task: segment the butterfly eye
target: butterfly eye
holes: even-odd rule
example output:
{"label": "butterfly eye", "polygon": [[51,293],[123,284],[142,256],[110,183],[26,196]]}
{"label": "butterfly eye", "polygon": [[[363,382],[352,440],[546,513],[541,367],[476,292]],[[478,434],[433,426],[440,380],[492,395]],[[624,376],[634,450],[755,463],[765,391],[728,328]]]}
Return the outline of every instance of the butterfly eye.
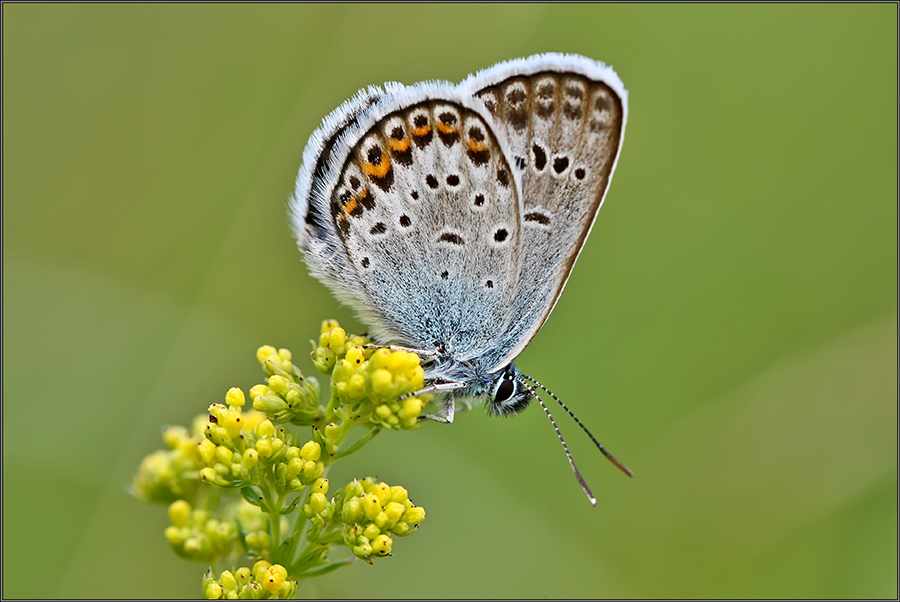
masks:
{"label": "butterfly eye", "polygon": [[494,401],[496,403],[502,403],[511,397],[514,392],[515,388],[512,378],[504,377],[496,390]]}

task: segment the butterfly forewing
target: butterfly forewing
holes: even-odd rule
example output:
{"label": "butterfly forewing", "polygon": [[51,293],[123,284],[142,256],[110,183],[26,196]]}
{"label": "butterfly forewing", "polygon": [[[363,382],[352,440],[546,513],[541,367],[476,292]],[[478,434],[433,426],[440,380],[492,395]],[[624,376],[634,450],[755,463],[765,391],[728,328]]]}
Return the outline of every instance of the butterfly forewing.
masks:
{"label": "butterfly forewing", "polygon": [[391,104],[395,106],[372,117],[378,120],[351,146],[330,197],[330,216],[346,251],[347,261],[365,292],[365,305],[376,312],[375,328],[394,342],[420,349],[436,349],[460,360],[480,356],[496,344],[497,326],[506,322],[515,289],[516,271],[510,267],[519,265],[521,210],[511,166],[483,114],[452,99],[420,98],[403,94]]}
{"label": "butterfly forewing", "polygon": [[483,359],[488,371],[502,367],[520,353],[545,321],[561,293],[569,274],[590,230],[611,178],[623,136],[626,109],[620,83],[604,81],[605,71],[591,78],[592,65],[583,70],[568,70],[557,66],[525,75],[508,75],[502,66],[477,75],[473,82],[482,84],[475,92],[492,115],[494,127],[509,143],[513,166],[519,173],[523,203],[522,248],[516,290],[510,315],[491,357]]}

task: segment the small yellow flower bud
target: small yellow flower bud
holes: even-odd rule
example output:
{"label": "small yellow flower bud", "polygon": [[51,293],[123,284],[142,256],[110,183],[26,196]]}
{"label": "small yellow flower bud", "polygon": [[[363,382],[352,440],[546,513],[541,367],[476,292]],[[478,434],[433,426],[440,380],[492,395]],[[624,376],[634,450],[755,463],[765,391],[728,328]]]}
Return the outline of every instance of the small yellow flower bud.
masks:
{"label": "small yellow flower bud", "polygon": [[204,589],[204,595],[206,599],[218,599],[222,598],[223,592],[223,588],[215,581],[209,581],[206,585]]}
{"label": "small yellow flower bud", "polygon": [[401,536],[406,534],[410,529],[409,523],[400,521],[390,530],[394,533]]}
{"label": "small yellow flower bud", "polygon": [[260,458],[265,459],[271,457],[273,454],[272,443],[273,439],[262,439],[256,442],[255,447],[258,453]]}
{"label": "small yellow flower bud", "polygon": [[422,400],[417,397],[410,397],[402,401],[402,409],[398,414],[402,419],[417,418],[421,413],[424,405]]}
{"label": "small yellow flower bud", "polygon": [[313,512],[318,513],[322,512],[325,508],[327,504],[327,499],[325,495],[321,493],[317,492],[310,493],[309,505]]}
{"label": "small yellow flower bud", "polygon": [[240,437],[243,421],[240,411],[230,411],[220,423],[220,426],[224,429],[232,439],[237,439]]}
{"label": "small yellow flower bud", "polygon": [[300,451],[300,456],[305,460],[315,462],[319,460],[321,453],[321,447],[316,441],[308,441],[302,448]]}
{"label": "small yellow flower bud", "polygon": [[191,506],[186,500],[177,500],[170,505],[168,509],[169,517],[173,525],[181,527],[188,525],[191,511]]}
{"label": "small yellow flower bud", "polygon": [[222,478],[214,467],[205,467],[200,470],[199,473],[201,480],[222,486],[228,486],[228,481]]}
{"label": "small yellow flower bud", "polygon": [[287,463],[285,470],[285,478],[288,480],[292,479],[298,475],[303,471],[304,467],[304,463],[302,459],[298,458],[291,458]]}
{"label": "small yellow flower bud", "polygon": [[273,456],[276,456],[281,453],[285,445],[284,439],[276,438],[271,440],[271,447]]}
{"label": "small yellow flower bud", "polygon": [[[214,423],[218,423],[222,421],[227,415],[230,411],[226,406],[221,404],[216,403],[209,406],[208,411],[211,416],[210,422]],[[211,419],[215,417],[215,420]]]}
{"label": "small yellow flower bud", "polygon": [[288,391],[288,387],[289,381],[283,377],[279,375],[274,375],[268,378],[268,385],[270,389],[276,393],[283,394]]}
{"label": "small yellow flower bud", "polygon": [[327,478],[318,478],[312,486],[312,491],[324,494],[327,494],[329,486],[329,482]]}
{"label": "small yellow flower bud", "polygon": [[391,501],[392,491],[390,486],[383,482],[382,482],[375,485],[372,491],[377,497],[381,506],[383,506]]}
{"label": "small yellow flower bud", "polygon": [[226,394],[226,403],[231,406],[236,407],[240,407],[244,406],[246,401],[244,393],[241,389],[236,387],[232,387]]}
{"label": "small yellow flower bud", "polygon": [[397,523],[403,515],[407,508],[403,504],[391,501],[385,507],[384,512],[387,518],[388,523],[392,524],[392,525]]}
{"label": "small yellow flower bud", "polygon": [[381,529],[386,527],[389,528],[393,523],[388,526],[389,520],[387,515],[384,511],[380,511],[377,515],[373,520],[373,523]]}
{"label": "small yellow flower bud", "polygon": [[349,398],[354,399],[361,397],[365,391],[365,377],[361,374],[353,374],[349,379],[347,383],[346,391]]}
{"label": "small yellow flower bud", "polygon": [[260,347],[257,351],[256,357],[260,364],[264,363],[266,359],[272,355],[277,353],[276,349],[272,346],[268,345],[265,345]]}
{"label": "small yellow flower bud", "polygon": [[212,441],[205,439],[198,443],[197,449],[198,455],[203,463],[208,465],[212,464],[218,447]]}
{"label": "small yellow flower bud", "polygon": [[335,328],[339,327],[339,323],[336,320],[330,319],[322,321],[320,332],[324,334],[329,332]]}
{"label": "small yellow flower bud", "polygon": [[370,359],[372,369],[386,368],[388,365],[391,353],[387,348],[378,348],[372,355]]}
{"label": "small yellow flower bud", "polygon": [[258,463],[259,459],[259,453],[254,449],[249,449],[244,452],[242,456],[241,461],[242,466],[248,469],[252,468]]}
{"label": "small yellow flower bud", "polygon": [[281,599],[293,599],[296,593],[297,586],[297,582],[292,580],[285,580],[282,584],[281,588],[278,595]]}
{"label": "small yellow flower bud", "polygon": [[275,429],[273,423],[268,420],[262,420],[256,428],[256,433],[258,437],[271,437],[275,434]]}
{"label": "small yellow flower bud", "polygon": [[233,458],[234,454],[229,448],[222,446],[218,446],[216,449],[216,460],[223,464],[230,464]]}
{"label": "small yellow flower bud", "polygon": [[373,371],[369,378],[372,384],[372,390],[376,395],[380,395],[388,391],[394,383],[394,376],[389,372],[383,368]]}
{"label": "small yellow flower bud", "polygon": [[342,518],[345,524],[354,524],[360,522],[362,519],[364,514],[360,498],[356,497],[352,497],[345,502],[342,509]]}
{"label": "small yellow flower bud", "polygon": [[184,542],[186,530],[182,528],[171,525],[164,530],[164,534],[168,542],[173,546],[181,546]]}
{"label": "small yellow flower bud", "polygon": [[402,350],[398,350],[391,353],[388,358],[387,367],[391,372],[402,373],[406,371],[417,363],[416,356],[413,354]]}
{"label": "small yellow flower bud", "polygon": [[345,344],[346,340],[346,333],[343,329],[339,327],[334,327],[328,335],[328,346],[333,350],[341,347]]}
{"label": "small yellow flower bud", "polygon": [[401,503],[405,502],[408,498],[408,492],[404,487],[400,486],[392,486],[391,489],[391,501]]}
{"label": "small yellow flower bud", "polygon": [[353,365],[359,365],[364,361],[365,357],[365,351],[362,347],[354,346],[349,348],[345,356],[346,361]]}
{"label": "small yellow flower bud", "polygon": [[403,517],[404,521],[411,525],[416,525],[422,522],[425,518],[425,511],[422,507],[414,507],[407,509]]}
{"label": "small yellow flower bud", "polygon": [[278,353],[279,358],[281,359],[282,363],[290,363],[292,359],[292,353],[289,349],[285,348],[279,348]]}
{"label": "small yellow flower bud", "polygon": [[370,541],[374,539],[381,534],[381,530],[373,523],[369,523],[363,531],[363,535]]}
{"label": "small yellow flower bud", "polygon": [[255,401],[256,398],[262,395],[272,395],[273,393],[267,385],[262,384],[258,384],[251,388],[249,392],[251,399]]}
{"label": "small yellow flower bud", "polygon": [[374,553],[383,556],[390,554],[392,546],[392,540],[387,534],[381,534],[372,541],[371,546]]}
{"label": "small yellow flower bud", "polygon": [[228,432],[223,428],[214,424],[209,424],[206,429],[205,434],[206,438],[217,445],[231,445],[231,438]]}
{"label": "small yellow flower bud", "polygon": [[357,556],[361,558],[365,558],[372,555],[372,546],[366,543],[353,547],[351,551]]}
{"label": "small yellow flower bud", "polygon": [[227,570],[226,570],[221,573],[219,580],[218,580],[224,589],[229,590],[233,589],[237,586],[237,582],[232,572]]}
{"label": "small yellow flower bud", "polygon": [[322,476],[325,468],[324,463],[320,462],[308,462],[304,464],[303,477],[306,482],[314,481]]}
{"label": "small yellow flower bud", "polygon": [[279,591],[288,574],[286,569],[282,566],[277,564],[267,568],[261,577],[260,582],[264,590],[271,592]]}
{"label": "small yellow flower bud", "polygon": [[325,438],[328,443],[332,444],[339,438],[341,434],[341,430],[340,426],[334,423],[330,423],[324,427],[324,432]]}
{"label": "small yellow flower bud", "polygon": [[370,520],[374,520],[375,518],[381,510],[381,506],[379,500],[375,494],[367,494],[360,499],[360,500],[364,513]]}
{"label": "small yellow flower bud", "polygon": [[263,576],[266,570],[272,566],[272,564],[265,560],[259,560],[255,562],[252,568],[252,574],[256,580],[260,580]]}
{"label": "small yellow flower bud", "polygon": [[[288,404],[281,398],[274,394],[269,394],[265,395],[257,395],[253,400],[253,407],[255,410],[269,414],[276,414],[285,412],[289,410]],[[271,391],[267,386],[266,391]]]}

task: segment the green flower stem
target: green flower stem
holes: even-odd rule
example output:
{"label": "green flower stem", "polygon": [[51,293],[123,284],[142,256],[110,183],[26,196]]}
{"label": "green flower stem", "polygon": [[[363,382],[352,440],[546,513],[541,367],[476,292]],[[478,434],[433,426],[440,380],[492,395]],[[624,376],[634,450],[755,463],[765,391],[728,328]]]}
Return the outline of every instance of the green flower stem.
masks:
{"label": "green flower stem", "polygon": [[[281,522],[281,514],[278,510],[268,512],[269,517],[271,540],[272,538],[272,548],[277,549],[281,542],[280,528]],[[280,509],[280,502],[278,506]]]}
{"label": "green flower stem", "polygon": [[331,457],[331,461],[337,460],[337,459],[354,453],[360,449],[370,440],[382,430],[381,427],[374,427],[367,430],[363,436],[348,448],[340,451]]}
{"label": "green flower stem", "polygon": [[293,578],[297,579],[313,577],[323,575],[350,564],[356,561],[356,557],[350,557],[329,564],[322,567],[299,575]]}

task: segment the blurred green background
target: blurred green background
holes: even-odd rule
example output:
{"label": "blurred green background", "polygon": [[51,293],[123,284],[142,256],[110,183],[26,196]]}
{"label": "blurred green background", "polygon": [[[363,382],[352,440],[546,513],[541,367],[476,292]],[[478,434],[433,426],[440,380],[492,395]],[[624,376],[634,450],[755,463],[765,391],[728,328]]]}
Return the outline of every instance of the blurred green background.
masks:
{"label": "blurred green background", "polygon": [[567,597],[897,597],[897,5],[111,5],[3,4],[3,597],[194,597],[204,568],[176,558],[163,538],[166,510],[139,502],[124,491],[143,456],[160,447],[160,426],[186,423],[236,384],[246,389],[260,380],[254,349],[265,343],[293,348],[301,369],[313,373],[305,353],[323,318],[335,317],[353,332],[365,328],[307,274],[287,226],[286,207],[306,140],[323,116],[365,84],[438,78],[456,81],[497,61],[549,50],[581,53],[614,65],[630,92],[630,117],[624,148],[607,200],[555,313],[521,357],[518,365],[554,390],[637,475],[630,481],[606,462],[561,410],[557,418],[600,505],[592,509],[574,480],[552,429],[537,405],[513,420],[489,419],[479,410],[408,433],[386,433],[331,473],[335,482],[369,474],[407,487],[429,514],[419,534],[397,542],[394,557],[369,566],[360,563],[301,586],[302,597],[364,598]]}

